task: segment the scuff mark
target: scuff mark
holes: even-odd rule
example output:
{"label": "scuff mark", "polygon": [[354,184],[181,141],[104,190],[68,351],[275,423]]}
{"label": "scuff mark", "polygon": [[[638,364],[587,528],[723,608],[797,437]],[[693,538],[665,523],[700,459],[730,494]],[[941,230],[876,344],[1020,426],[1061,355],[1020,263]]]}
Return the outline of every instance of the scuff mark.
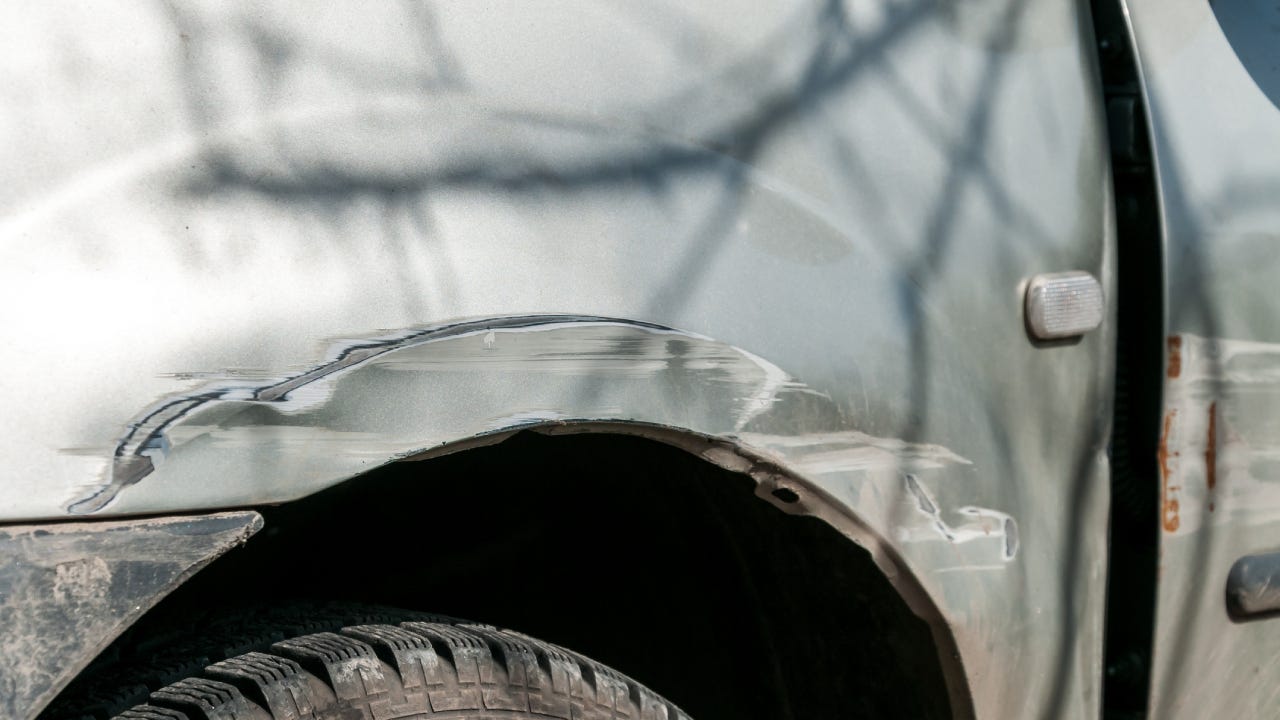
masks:
{"label": "scuff mark", "polygon": [[790,375],[774,364],[754,354],[739,348],[735,348],[741,355],[761,369],[765,376],[765,381],[752,396],[746,399],[747,403],[736,424],[735,431],[741,431],[749,422],[768,410],[778,399],[779,393],[786,389],[808,389],[793,380]]}
{"label": "scuff mark", "polygon": [[1182,363],[1181,357],[1182,339],[1179,335],[1171,336],[1167,339],[1168,354],[1167,369],[1167,377],[1170,379],[1176,379],[1181,375]]}
{"label": "scuff mark", "polygon": [[900,439],[879,437],[852,430],[797,435],[780,435],[749,433],[740,433],[737,438],[751,446],[786,456],[792,467],[806,475],[816,476],[873,470],[911,470],[936,469],[954,465],[972,465],[971,461],[941,445],[909,442]]}
{"label": "scuff mark", "polygon": [[553,410],[530,410],[494,419],[488,422],[488,430],[501,430],[526,425],[537,425],[549,422],[559,422],[567,419],[565,415]]}

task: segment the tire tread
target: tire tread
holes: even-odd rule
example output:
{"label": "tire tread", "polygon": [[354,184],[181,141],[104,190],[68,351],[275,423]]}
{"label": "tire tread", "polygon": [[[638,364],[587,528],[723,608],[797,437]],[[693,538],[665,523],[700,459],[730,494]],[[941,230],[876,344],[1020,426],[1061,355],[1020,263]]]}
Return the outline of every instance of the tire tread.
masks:
{"label": "tire tread", "polygon": [[401,623],[370,622],[273,641],[266,650],[253,650],[209,665],[195,676],[176,681],[151,693],[147,701],[115,716],[117,720],[299,720],[341,712],[341,717],[366,720],[395,720],[399,718],[545,718],[549,720],[689,720],[676,707],[624,675],[566,649],[512,631],[435,616],[418,616]]}

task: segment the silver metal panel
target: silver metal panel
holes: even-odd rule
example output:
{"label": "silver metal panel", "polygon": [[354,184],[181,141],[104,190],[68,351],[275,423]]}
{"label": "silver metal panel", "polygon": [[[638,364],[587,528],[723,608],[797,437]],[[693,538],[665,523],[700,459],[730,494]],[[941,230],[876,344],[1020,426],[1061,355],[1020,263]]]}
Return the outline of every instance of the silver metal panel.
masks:
{"label": "silver metal panel", "polygon": [[1217,339],[1185,334],[1170,337],[1170,355],[1160,449],[1161,487],[1161,554],[1152,696],[1153,717],[1270,717],[1280,702],[1280,669],[1274,668],[1275,643],[1280,642],[1280,623],[1273,619],[1244,623],[1232,620],[1227,595],[1228,576],[1239,558],[1280,548],[1280,344]]}
{"label": "silver metal panel", "polygon": [[[1111,325],[1069,346],[1035,347],[1026,336],[1021,300],[1028,277],[1076,268],[1096,275],[1109,295],[1114,278],[1105,142],[1087,23],[1075,3],[992,0],[955,4],[858,0],[850,2],[731,3],[593,2],[248,7],[231,4],[58,6],[0,9],[0,27],[14,62],[0,66],[6,137],[0,187],[0,305],[3,309],[0,518],[12,520],[212,508],[297,497],[403,455],[555,418],[650,423],[719,437],[775,458],[833,497],[896,548],[954,628],[979,717],[1092,716],[1099,704]],[[283,387],[372,338],[398,338],[472,318],[572,313],[579,319],[435,339],[366,358],[274,396],[237,395],[236,389]],[[151,438],[156,411],[181,418]],[[120,470],[120,452],[151,461]],[[627,318],[630,322],[594,324],[585,317]]]}
{"label": "silver metal panel", "polygon": [[257,512],[231,512],[200,516],[98,521],[0,528],[0,717],[16,720],[32,719],[98,653],[164,596],[218,556],[245,541],[263,525]]}
{"label": "silver metal panel", "polygon": [[1272,717],[1280,703],[1280,668],[1273,660],[1280,644],[1280,621],[1232,623],[1226,601],[1227,576],[1237,558],[1280,549],[1280,352],[1280,202],[1280,34],[1280,9],[1275,3],[1128,0],[1146,85],[1167,237],[1168,360],[1162,433],[1161,556],[1151,714],[1158,718]]}

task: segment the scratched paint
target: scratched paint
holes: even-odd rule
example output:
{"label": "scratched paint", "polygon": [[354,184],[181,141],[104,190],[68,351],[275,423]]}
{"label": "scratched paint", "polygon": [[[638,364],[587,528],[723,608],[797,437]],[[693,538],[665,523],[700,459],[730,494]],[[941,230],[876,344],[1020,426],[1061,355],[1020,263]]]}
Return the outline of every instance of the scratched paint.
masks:
{"label": "scratched paint", "polygon": [[882,469],[907,470],[934,469],[957,465],[972,465],[969,460],[940,445],[908,442],[899,439],[883,438],[852,430],[842,432],[812,433],[801,435],[775,435],[759,433],[739,433],[738,437],[751,446],[770,450],[789,459],[792,467],[807,476],[816,477],[831,474]]}
{"label": "scratched paint", "polygon": [[[999,551],[998,558],[1005,563],[1013,561],[1017,556],[1019,540],[1016,521],[1008,514],[987,508],[968,506],[955,509],[954,513],[963,519],[958,523],[949,523],[944,519],[942,510],[930,492],[915,475],[907,473],[902,476],[904,484],[915,503],[917,511],[929,520],[929,525],[939,538],[953,545],[981,541],[991,541]],[[899,532],[899,540],[913,540],[913,533],[904,527]],[[998,569],[1002,565],[980,565],[986,569]]]}
{"label": "scratched paint", "polygon": [[[969,505],[947,509],[924,484],[923,476],[973,465],[971,461],[942,446],[877,437],[851,430],[790,436],[743,432],[737,438],[755,450],[776,458],[801,475],[827,485],[848,485],[858,495],[860,511],[870,517],[880,516],[899,542],[967,546],[963,553],[943,553],[942,568],[950,572],[965,569],[1000,570],[1016,558],[1020,544],[1017,523],[1012,516],[999,510]],[[905,506],[915,512],[900,512]]]}
{"label": "scratched paint", "polygon": [[[494,350],[497,326],[509,333],[557,319],[563,321],[563,317],[532,316],[480,323],[463,322],[403,332],[381,337],[338,343],[331,349],[328,361],[299,374],[281,377],[261,385],[247,385],[237,380],[214,381],[196,392],[165,399],[142,413],[130,423],[115,448],[107,482],[69,505],[68,510],[79,515],[103,509],[124,488],[135,484],[153,472],[169,453],[168,429],[194,411],[213,403],[236,402],[270,403],[286,413],[296,413],[326,400],[333,380],[348,370],[392,351],[443,338],[483,334],[482,343],[485,350]],[[611,323],[602,319],[576,318],[579,325],[596,322]],[[646,326],[651,332],[666,331],[656,326]],[[753,356],[748,357],[758,365],[763,362]],[[543,419],[551,419],[547,413],[542,413]],[[537,411],[526,411],[533,417]]]}

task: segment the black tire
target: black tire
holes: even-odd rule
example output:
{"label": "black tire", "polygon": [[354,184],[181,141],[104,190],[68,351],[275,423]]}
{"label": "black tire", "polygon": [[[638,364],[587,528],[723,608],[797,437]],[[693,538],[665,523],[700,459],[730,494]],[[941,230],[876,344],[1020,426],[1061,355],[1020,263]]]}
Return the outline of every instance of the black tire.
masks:
{"label": "black tire", "polygon": [[253,651],[208,665],[202,672],[151,692],[148,702],[114,716],[119,720],[392,720],[402,718],[437,718],[455,720],[689,720],[675,706],[625,676],[568,650],[507,630],[442,618],[395,623],[347,626],[336,632],[320,632],[275,642],[264,651]]}

